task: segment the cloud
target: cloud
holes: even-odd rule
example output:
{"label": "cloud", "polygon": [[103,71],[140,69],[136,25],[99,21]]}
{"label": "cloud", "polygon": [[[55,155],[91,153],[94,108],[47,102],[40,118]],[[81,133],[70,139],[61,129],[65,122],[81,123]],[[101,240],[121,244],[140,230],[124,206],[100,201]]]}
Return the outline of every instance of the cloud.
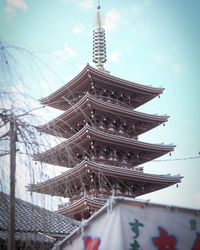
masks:
{"label": "cloud", "polygon": [[112,62],[119,62],[121,58],[121,53],[118,51],[113,51],[109,56],[109,58],[108,59]]}
{"label": "cloud", "polygon": [[25,0],[6,0],[6,5],[4,11],[8,17],[12,17],[16,12],[16,10],[20,9],[21,10],[25,10],[29,7],[28,6]]}
{"label": "cloud", "polygon": [[[71,47],[67,44],[66,45],[65,43],[64,48],[63,50],[58,50],[53,52],[53,56],[54,55],[58,57],[61,57],[59,58],[63,60],[66,59],[72,59],[77,57],[78,56],[78,52]],[[61,63],[60,61],[59,64]]]}
{"label": "cloud", "polygon": [[110,11],[106,13],[105,22],[105,27],[107,31],[114,30],[118,27],[117,26],[119,23],[121,17],[120,13],[117,9],[114,9],[110,10]]}
{"label": "cloud", "polygon": [[75,35],[79,35],[79,34],[83,33],[83,32],[85,28],[83,24],[79,22],[80,23],[76,23],[73,27],[72,31]]}
{"label": "cloud", "polygon": [[54,55],[58,57],[62,57],[63,53],[63,51],[59,50],[55,51],[54,50],[53,55]]}
{"label": "cloud", "polygon": [[180,74],[183,72],[183,65],[182,65],[178,63],[174,63],[172,66],[172,69],[175,73]]}
{"label": "cloud", "polygon": [[67,57],[72,59],[73,58],[77,57],[78,56],[78,52],[72,48],[70,47],[66,44],[64,46],[64,53]]}
{"label": "cloud", "polygon": [[85,10],[87,10],[93,8],[93,0],[64,0],[65,3],[68,4],[72,5],[77,6]]}
{"label": "cloud", "polygon": [[131,10],[132,10],[134,14],[138,14],[142,9],[142,8],[141,4],[135,3],[131,6]]}
{"label": "cloud", "polygon": [[25,10],[28,8],[27,3],[23,0],[6,0],[6,1],[8,5],[13,7],[13,8]]}
{"label": "cloud", "polygon": [[131,7],[132,13],[136,15],[141,13],[145,8],[147,6],[151,4],[152,3],[148,0],[147,0],[143,2],[139,1],[141,2],[135,2],[134,5],[133,3]]}
{"label": "cloud", "polygon": [[93,7],[93,3],[92,0],[84,0],[80,2],[80,6],[84,9],[89,9]]}
{"label": "cloud", "polygon": [[154,55],[154,60],[158,63],[159,63],[163,60],[162,59],[160,52],[155,52]]}
{"label": "cloud", "polygon": [[42,90],[46,91],[50,91],[51,90],[51,86],[50,88],[51,84],[50,83],[45,81],[41,81],[40,84],[40,85],[42,89]]}
{"label": "cloud", "polygon": [[6,15],[10,17],[14,15],[16,11],[14,8],[9,5],[5,7],[4,11]]}

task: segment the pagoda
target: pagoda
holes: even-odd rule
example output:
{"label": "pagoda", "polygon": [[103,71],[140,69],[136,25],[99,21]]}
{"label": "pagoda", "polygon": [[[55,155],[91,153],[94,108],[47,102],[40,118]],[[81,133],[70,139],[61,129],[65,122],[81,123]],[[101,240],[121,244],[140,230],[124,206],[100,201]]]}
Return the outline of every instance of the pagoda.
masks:
{"label": "pagoda", "polygon": [[180,182],[182,177],[178,176],[149,174],[143,172],[142,164],[169,153],[174,150],[175,145],[154,144],[142,142],[138,140],[138,136],[168,121],[168,116],[164,115],[151,115],[134,110],[163,93],[164,88],[157,88],[143,85],[125,80],[114,76],[104,69],[104,64],[106,61],[106,52],[105,31],[101,22],[100,9],[100,5],[98,5],[96,19],[96,24],[93,30],[93,60],[96,65],[96,69],[87,64],[83,70],[73,79],[54,93],[45,98],[41,99],[42,104],[58,109],[63,110],[63,114],[38,128],[42,132],[66,139],[60,144],[44,152],[34,156],[34,160],[58,166],[68,167],[68,170],[60,175],[38,184],[32,184],[27,187],[29,191],[69,198],[69,202],[59,205],[57,212],[77,220],[88,218],[97,210],[103,206],[109,196],[117,196],[134,197],[165,188]]}

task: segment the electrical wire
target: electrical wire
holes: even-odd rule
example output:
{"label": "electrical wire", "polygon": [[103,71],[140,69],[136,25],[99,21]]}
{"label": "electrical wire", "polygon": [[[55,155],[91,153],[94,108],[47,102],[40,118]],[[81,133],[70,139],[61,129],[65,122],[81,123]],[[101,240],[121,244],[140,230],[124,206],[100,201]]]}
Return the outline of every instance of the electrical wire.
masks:
{"label": "electrical wire", "polygon": [[180,161],[191,160],[200,159],[200,155],[198,156],[187,157],[179,158],[169,159],[157,160],[153,160],[150,162],[159,162],[174,161]]}

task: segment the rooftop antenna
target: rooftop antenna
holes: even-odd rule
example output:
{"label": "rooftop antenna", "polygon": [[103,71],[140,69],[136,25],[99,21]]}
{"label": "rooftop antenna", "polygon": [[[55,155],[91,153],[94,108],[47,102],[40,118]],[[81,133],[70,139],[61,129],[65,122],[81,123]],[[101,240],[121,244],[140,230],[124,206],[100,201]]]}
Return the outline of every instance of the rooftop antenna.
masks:
{"label": "rooftop antenna", "polygon": [[104,67],[104,63],[105,64],[107,60],[106,51],[106,43],[105,34],[105,30],[103,27],[103,23],[102,18],[100,13],[100,9],[101,9],[99,0],[98,0],[97,11],[95,18],[95,21],[93,29],[93,61],[96,65],[96,68],[101,71],[106,72],[107,72]]}

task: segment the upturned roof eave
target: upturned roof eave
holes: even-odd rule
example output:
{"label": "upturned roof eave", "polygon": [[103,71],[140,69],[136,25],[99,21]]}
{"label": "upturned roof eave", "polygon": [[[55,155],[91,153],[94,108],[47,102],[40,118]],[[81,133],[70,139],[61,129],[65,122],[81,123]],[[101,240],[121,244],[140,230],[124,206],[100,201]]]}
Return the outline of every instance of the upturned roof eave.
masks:
{"label": "upturned roof eave", "polygon": [[126,179],[147,182],[151,181],[155,183],[161,184],[165,183],[174,184],[180,182],[182,177],[178,175],[176,176],[166,175],[162,175],[150,174],[141,172],[134,170],[117,167],[109,165],[105,165],[89,161],[82,161],[82,162],[72,169],[69,170],[56,177],[50,179],[44,182],[39,183],[29,187],[27,191],[36,191],[36,192],[42,189],[45,189],[49,187],[54,185],[58,185],[58,183],[61,183],[71,181],[76,178],[82,174],[84,174],[87,168],[91,169],[95,172],[100,172],[106,176],[112,176],[117,178],[121,177]]}
{"label": "upturned roof eave", "polygon": [[[133,110],[132,108],[128,108],[119,106],[114,104],[109,104],[103,101],[99,100],[93,96],[92,96],[87,93],[84,97],[82,97],[80,101],[62,114],[51,121],[37,128],[41,131],[41,132],[50,127],[50,126],[55,127],[59,126],[62,122],[63,120],[67,120],[71,119],[75,115],[76,115],[78,111],[83,109],[87,104],[89,100],[92,105],[97,105],[100,107],[105,108],[111,111],[116,114],[117,113],[118,113],[124,116],[136,117],[136,119],[147,120],[151,122],[155,122],[162,123],[167,122],[167,121],[169,117],[168,115],[159,115],[149,114]],[[84,115],[80,111],[79,116]]]}
{"label": "upturned roof eave", "polygon": [[133,88],[139,91],[145,91],[146,93],[157,94],[157,95],[162,94],[165,89],[166,88],[160,87],[154,87],[142,84],[136,83],[132,81],[127,80],[117,77],[94,68],[92,66],[88,65],[88,69],[90,70],[91,75],[93,74],[98,77],[99,76],[103,77],[107,80],[108,79],[112,82],[118,84],[120,84],[119,83],[127,86],[128,87]]}
{"label": "upturned roof eave", "polygon": [[91,206],[95,208],[97,207],[100,208],[104,205],[106,201],[105,199],[105,202],[101,202],[95,199],[91,199],[90,197],[85,197],[85,196],[80,199],[70,204],[69,202],[69,205],[59,209],[58,210],[57,212],[59,213],[63,213],[68,211],[69,212],[71,210],[75,210],[77,208],[84,207],[85,209],[85,203],[86,203]]}
{"label": "upturned roof eave", "polygon": [[143,92],[155,95],[156,96],[162,94],[165,88],[161,88],[144,85],[126,80],[113,76],[107,73],[102,72],[92,67],[88,64],[87,64],[80,73],[76,76],[70,81],[56,91],[50,95],[44,98],[41,98],[40,101],[42,104],[47,105],[51,102],[63,96],[64,94],[67,90],[71,90],[79,84],[83,79],[88,77],[89,80],[89,74],[92,78],[92,76],[106,80],[110,80],[110,82],[115,83],[118,87],[120,83],[122,88],[123,87],[124,87],[130,90],[131,90],[135,89],[136,91]]}
{"label": "upturned roof eave", "polygon": [[71,107],[62,114],[57,117],[49,122],[37,128],[41,131],[44,129],[50,127],[48,126],[53,126],[53,124],[58,123],[62,123],[62,119],[63,120],[69,116],[77,113],[77,111],[82,110],[83,104],[84,106],[87,102],[87,97],[88,99],[90,95],[87,92],[86,95],[83,96],[75,105]]}
{"label": "upturned roof eave", "polygon": [[68,89],[78,82],[81,82],[79,81],[85,77],[83,76],[88,76],[85,74],[89,74],[87,73],[88,69],[88,63],[78,75],[77,75],[71,80],[56,91],[48,96],[44,98],[42,98],[39,100],[42,104],[46,105],[53,100],[59,98],[63,96],[62,94],[63,92],[64,91]]}
{"label": "upturned roof eave", "polygon": [[73,144],[73,146],[79,144],[80,147],[80,143],[86,140],[87,136],[88,135],[93,136],[95,140],[96,139],[103,140],[104,142],[106,141],[110,143],[119,145],[119,141],[121,145],[125,145],[130,147],[134,147],[138,149],[145,150],[156,151],[161,151],[165,153],[167,153],[174,150],[175,146],[176,145],[169,144],[171,145],[158,144],[154,144],[143,142],[138,141],[134,139],[130,139],[122,136],[110,134],[105,132],[100,131],[87,125],[86,125],[78,132],[67,140],[63,142],[55,147],[48,150],[40,154],[38,154],[33,156],[34,160],[39,160],[41,156],[47,157],[53,154],[57,151],[61,150],[67,146],[69,149]]}

